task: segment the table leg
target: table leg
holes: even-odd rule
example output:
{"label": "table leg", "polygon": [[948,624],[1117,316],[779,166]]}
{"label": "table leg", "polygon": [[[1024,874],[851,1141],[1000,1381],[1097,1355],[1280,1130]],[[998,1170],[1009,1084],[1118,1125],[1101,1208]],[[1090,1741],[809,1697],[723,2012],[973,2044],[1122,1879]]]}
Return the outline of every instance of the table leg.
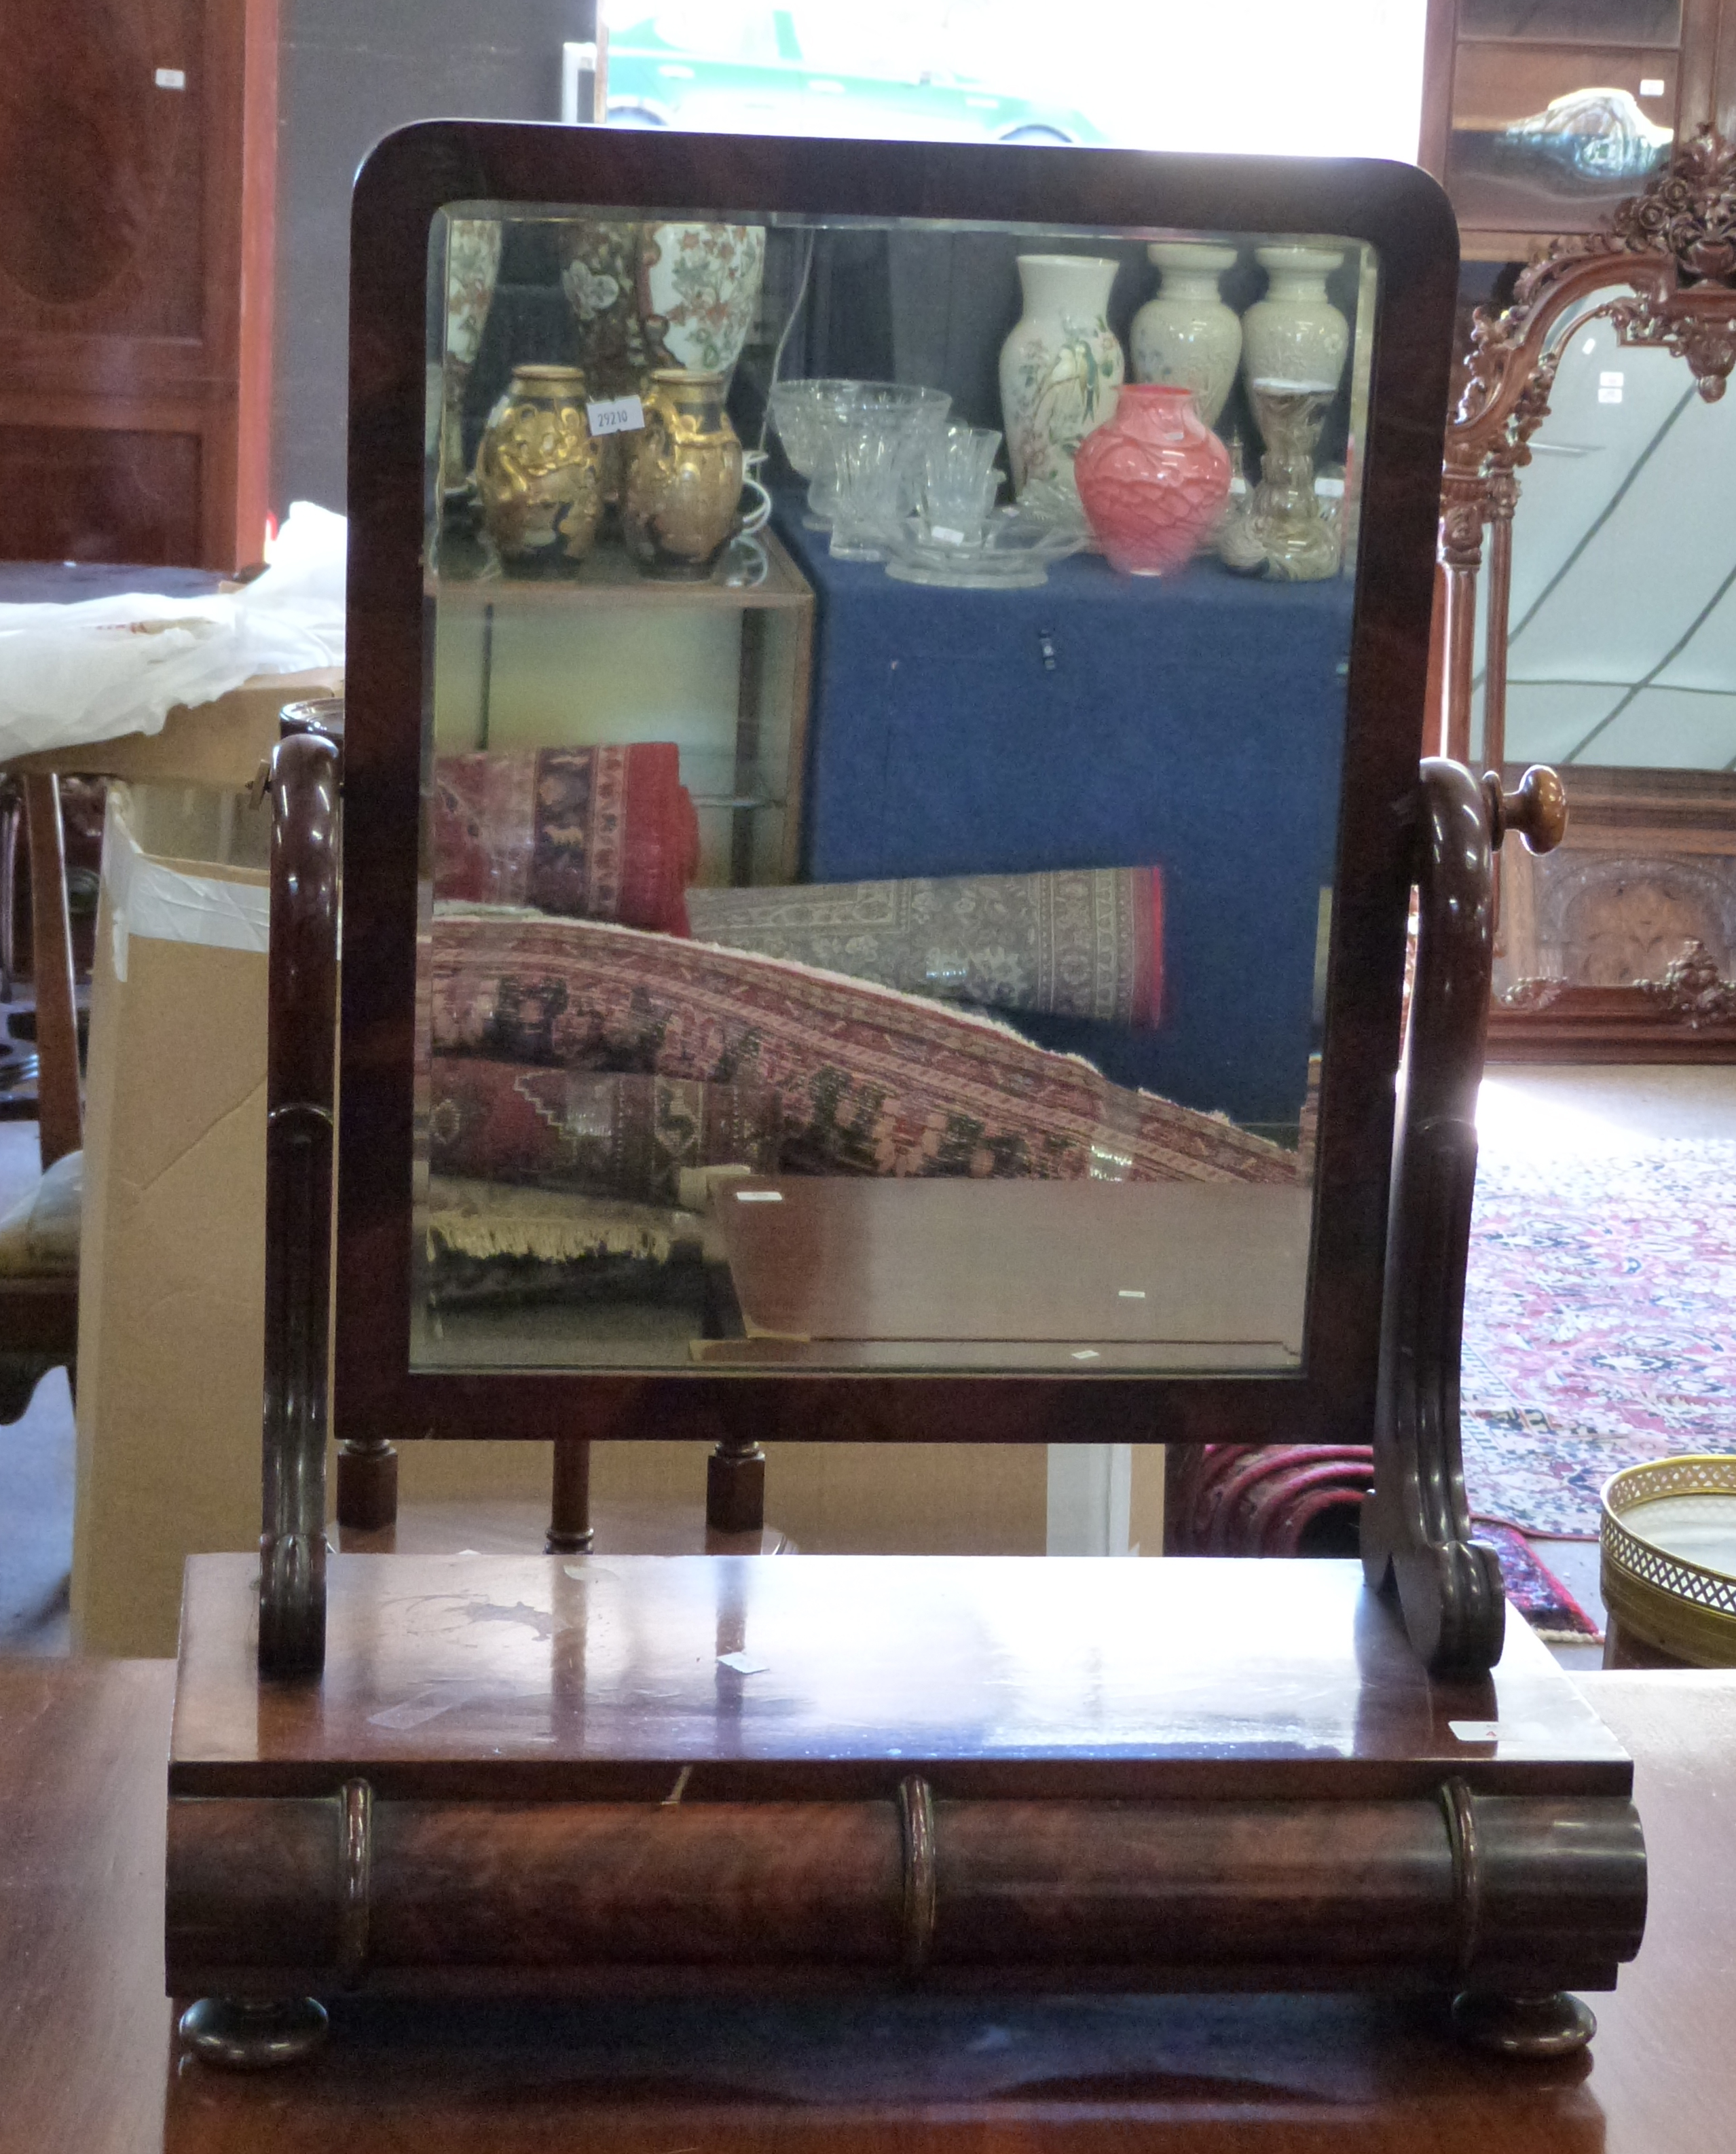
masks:
{"label": "table leg", "polygon": [[751,1437],[731,1433],[720,1438],[707,1461],[706,1523],[709,1529],[722,1533],[758,1533],[763,1529],[766,1455]]}
{"label": "table leg", "polygon": [[584,1438],[566,1437],[555,1439],[551,1519],[546,1544],[547,1554],[586,1553],[593,1547],[593,1534],[589,1515],[590,1442]]}
{"label": "table leg", "polygon": [[66,898],[64,848],[57,779],[53,775],[29,775],[23,782],[31,868],[33,965],[38,1067],[38,1124],[41,1163],[44,1170],[82,1146],[82,1113],[71,937]]}
{"label": "table leg", "polygon": [[23,809],[22,789],[16,776],[0,777],[0,1003],[10,1003],[13,998],[16,954],[14,909],[17,840]]}

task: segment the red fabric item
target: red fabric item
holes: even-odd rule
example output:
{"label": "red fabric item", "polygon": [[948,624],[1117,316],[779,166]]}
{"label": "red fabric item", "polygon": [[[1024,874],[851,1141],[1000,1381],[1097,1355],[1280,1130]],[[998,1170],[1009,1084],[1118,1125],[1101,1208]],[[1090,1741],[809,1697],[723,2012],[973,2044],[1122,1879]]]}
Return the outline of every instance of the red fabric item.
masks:
{"label": "red fabric item", "polygon": [[528,906],[557,915],[605,920],[680,936],[689,933],[685,892],[698,870],[699,839],[696,814],[679,774],[679,750],[670,743],[448,755],[435,758],[433,796],[434,882],[436,900]]}
{"label": "red fabric item", "polygon": [[444,916],[433,923],[431,1052],[582,1069],[637,1071],[700,1082],[754,1086],[782,1097],[781,1171],[1056,1178],[1089,1177],[1112,1150],[1131,1179],[1294,1182],[1297,1156],[1221,1119],[1112,1084],[1084,1061],[1046,1051],[995,1023],[937,1002],[776,959],[583,921]]}
{"label": "red fabric item", "polygon": [[744,1085],[710,1085],[649,1074],[590,1073],[466,1057],[435,1056],[431,1064],[429,1121],[429,1166],[436,1173],[509,1182],[531,1182],[661,1205],[678,1204],[682,1168],[735,1164],[763,1175],[778,1171],[781,1103],[776,1093]]}

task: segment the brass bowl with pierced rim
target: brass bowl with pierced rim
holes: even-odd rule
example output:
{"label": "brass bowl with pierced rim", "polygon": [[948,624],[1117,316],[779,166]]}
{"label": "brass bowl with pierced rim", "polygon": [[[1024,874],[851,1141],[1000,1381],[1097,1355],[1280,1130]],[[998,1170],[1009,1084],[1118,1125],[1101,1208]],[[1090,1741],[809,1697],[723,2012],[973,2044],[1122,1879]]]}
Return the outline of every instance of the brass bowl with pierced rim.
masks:
{"label": "brass bowl with pierced rim", "polygon": [[1606,1605],[1623,1633],[1693,1666],[1736,1667],[1736,1456],[1686,1455],[1630,1467],[1614,1474],[1601,1493],[1601,1587]]}

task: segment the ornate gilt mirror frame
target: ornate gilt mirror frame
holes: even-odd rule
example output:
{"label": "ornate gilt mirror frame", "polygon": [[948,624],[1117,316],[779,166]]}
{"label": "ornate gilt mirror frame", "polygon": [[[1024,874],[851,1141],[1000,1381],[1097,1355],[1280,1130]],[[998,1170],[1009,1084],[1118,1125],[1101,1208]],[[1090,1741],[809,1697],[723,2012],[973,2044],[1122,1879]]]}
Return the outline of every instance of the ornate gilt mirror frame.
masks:
{"label": "ornate gilt mirror frame", "polygon": [[[1438,544],[1443,748],[1451,758],[1469,760],[1479,572],[1488,533],[1482,764],[1499,770],[1506,760],[1507,641],[1514,515],[1533,436],[1548,415],[1557,370],[1576,332],[1597,319],[1611,322],[1621,346],[1664,348],[1686,361],[1705,402],[1721,400],[1736,362],[1736,146],[1708,128],[1680,146],[1642,192],[1620,205],[1607,231],[1560,238],[1521,273],[1507,309],[1478,309],[1464,366],[1462,395],[1447,432]],[[1491,1010],[1489,1052],[1589,1059],[1728,1059],[1736,1054],[1736,989],[1702,945],[1692,943],[1658,979],[1611,988],[1523,977],[1509,986]],[[1629,826],[1620,842],[1667,853],[1693,816],[1680,773],[1661,773],[1657,801],[1609,811]],[[1602,808],[1589,786],[1582,800],[1590,819]]]}

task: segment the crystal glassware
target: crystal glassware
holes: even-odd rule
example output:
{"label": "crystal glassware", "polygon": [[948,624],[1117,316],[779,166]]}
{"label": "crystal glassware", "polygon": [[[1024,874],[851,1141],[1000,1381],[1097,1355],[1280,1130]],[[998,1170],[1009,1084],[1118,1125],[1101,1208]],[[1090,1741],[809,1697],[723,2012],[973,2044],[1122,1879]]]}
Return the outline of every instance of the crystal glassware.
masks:
{"label": "crystal glassware", "polygon": [[774,382],[768,394],[769,411],[790,465],[801,478],[812,480],[823,452],[819,415],[822,408],[847,401],[864,385],[853,380],[825,379],[793,379]]}
{"label": "crystal glassware", "polygon": [[[901,460],[919,440],[924,440],[944,427],[951,406],[947,393],[929,388],[879,382],[832,382],[812,402],[819,450],[808,487],[809,528],[827,529],[833,521],[837,491],[837,460],[840,442],[864,422],[878,425],[896,441]],[[906,478],[905,491],[914,496],[914,488]]]}
{"label": "crystal glassware", "polygon": [[1003,438],[998,431],[952,423],[923,444],[914,506],[924,535],[943,544],[976,543],[993,509],[1001,478],[994,462]]}
{"label": "crystal glassware", "polygon": [[880,411],[859,409],[841,423],[832,436],[835,493],[829,549],[835,558],[868,562],[882,560],[899,510],[903,458],[908,445],[904,430]]}

